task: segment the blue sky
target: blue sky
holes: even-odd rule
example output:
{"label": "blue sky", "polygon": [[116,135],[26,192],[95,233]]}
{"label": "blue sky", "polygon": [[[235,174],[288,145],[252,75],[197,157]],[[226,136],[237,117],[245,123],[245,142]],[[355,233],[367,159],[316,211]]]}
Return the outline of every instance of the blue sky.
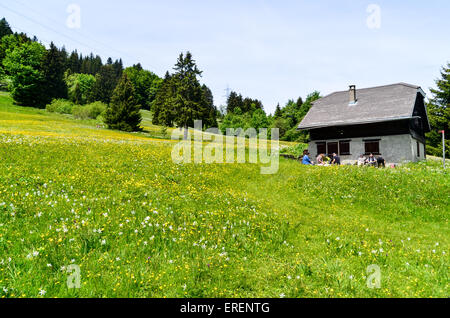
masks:
{"label": "blue sky", "polygon": [[[122,57],[126,66],[139,62],[146,68],[162,76],[167,70],[171,70],[180,51],[191,51],[203,73],[202,81],[213,90],[216,105],[224,104],[226,86],[249,97],[261,99],[267,112],[273,112],[278,102],[283,105],[287,100],[305,96],[316,89],[324,95],[337,90],[346,90],[351,83],[360,88],[402,82],[421,85],[428,94],[428,88],[433,86],[442,65],[450,60],[450,4],[449,0],[412,1],[366,1],[236,0],[185,0],[147,1],[129,0],[125,1],[45,0],[36,1],[18,0],[0,0],[0,16],[5,16],[15,31],[21,31],[37,36],[45,45],[52,41],[59,46],[65,45],[68,50],[76,49],[83,53],[95,52],[105,60],[109,56],[115,58]],[[66,21],[69,16],[67,9],[70,4],[77,4],[80,8],[81,28],[68,28]],[[366,11],[371,4],[377,5],[381,12],[378,28],[370,28],[366,22],[373,12]]]}

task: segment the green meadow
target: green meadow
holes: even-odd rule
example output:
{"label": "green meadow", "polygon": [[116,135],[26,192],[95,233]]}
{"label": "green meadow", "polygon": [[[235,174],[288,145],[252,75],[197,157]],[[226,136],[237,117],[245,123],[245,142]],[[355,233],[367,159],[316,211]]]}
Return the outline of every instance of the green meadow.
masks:
{"label": "green meadow", "polygon": [[[449,297],[449,261],[450,231],[448,220],[450,209],[450,176],[437,159],[390,169],[360,168],[352,166],[332,167],[306,167],[293,160],[281,158],[278,174],[261,175],[259,164],[174,164],[170,158],[174,141],[164,139],[162,128],[151,124],[151,113],[144,113],[144,133],[126,133],[108,130],[95,120],[77,120],[68,115],[50,114],[43,110],[14,106],[10,97],[3,92],[0,96],[0,298],[29,297],[293,297]],[[80,266],[80,288],[69,288],[67,282],[72,276],[71,265]],[[370,285],[373,272],[367,270],[372,264],[379,268],[379,286]]]}

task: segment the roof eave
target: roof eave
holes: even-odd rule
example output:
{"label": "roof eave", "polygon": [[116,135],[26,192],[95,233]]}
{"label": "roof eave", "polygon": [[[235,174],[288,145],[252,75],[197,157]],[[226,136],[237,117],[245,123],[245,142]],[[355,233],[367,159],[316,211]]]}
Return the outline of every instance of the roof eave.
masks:
{"label": "roof eave", "polygon": [[405,116],[401,117],[396,117],[387,119],[385,118],[377,120],[360,121],[354,122],[347,122],[337,123],[327,124],[323,124],[308,126],[301,126],[301,125],[296,129],[299,130],[308,130],[340,126],[350,126],[366,124],[385,122],[399,121],[404,120],[409,120],[415,118],[412,116]]}

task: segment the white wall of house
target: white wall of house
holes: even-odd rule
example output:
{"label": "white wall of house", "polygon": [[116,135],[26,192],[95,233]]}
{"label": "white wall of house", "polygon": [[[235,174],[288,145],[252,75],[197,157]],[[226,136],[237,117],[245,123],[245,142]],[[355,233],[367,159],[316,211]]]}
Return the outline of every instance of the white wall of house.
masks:
{"label": "white wall of house", "polygon": [[[351,155],[340,155],[343,164],[354,164],[361,154],[365,154],[365,140],[379,140],[380,153],[387,163],[394,164],[400,164],[406,162],[415,162],[426,159],[425,146],[422,142],[419,142],[420,155],[418,157],[417,144],[417,140],[407,133],[403,135],[397,135],[373,137],[361,138],[351,138],[350,145],[350,151]],[[349,139],[331,139],[329,140],[321,140],[311,141],[309,144],[309,150],[314,159],[317,155],[317,142],[338,142],[342,140],[349,140]]]}

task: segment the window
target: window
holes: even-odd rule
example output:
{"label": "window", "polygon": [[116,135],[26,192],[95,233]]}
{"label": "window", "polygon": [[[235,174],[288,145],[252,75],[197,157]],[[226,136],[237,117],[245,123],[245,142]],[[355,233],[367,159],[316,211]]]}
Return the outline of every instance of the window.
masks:
{"label": "window", "polygon": [[421,154],[420,148],[420,144],[417,140],[417,157],[420,158]]}
{"label": "window", "polygon": [[326,142],[320,142],[318,143],[317,144],[317,155],[321,154],[325,154],[326,152]]}
{"label": "window", "polygon": [[330,156],[334,153],[338,154],[338,144],[339,146],[338,142],[331,142],[329,143],[328,144],[328,156]]}
{"label": "window", "polygon": [[366,140],[365,143],[365,154],[367,155],[372,153],[372,154],[376,155],[380,155],[380,153],[379,140]]}
{"label": "window", "polygon": [[339,143],[339,147],[340,153],[338,153],[342,156],[343,155],[351,155],[350,150],[350,141],[340,141]]}

